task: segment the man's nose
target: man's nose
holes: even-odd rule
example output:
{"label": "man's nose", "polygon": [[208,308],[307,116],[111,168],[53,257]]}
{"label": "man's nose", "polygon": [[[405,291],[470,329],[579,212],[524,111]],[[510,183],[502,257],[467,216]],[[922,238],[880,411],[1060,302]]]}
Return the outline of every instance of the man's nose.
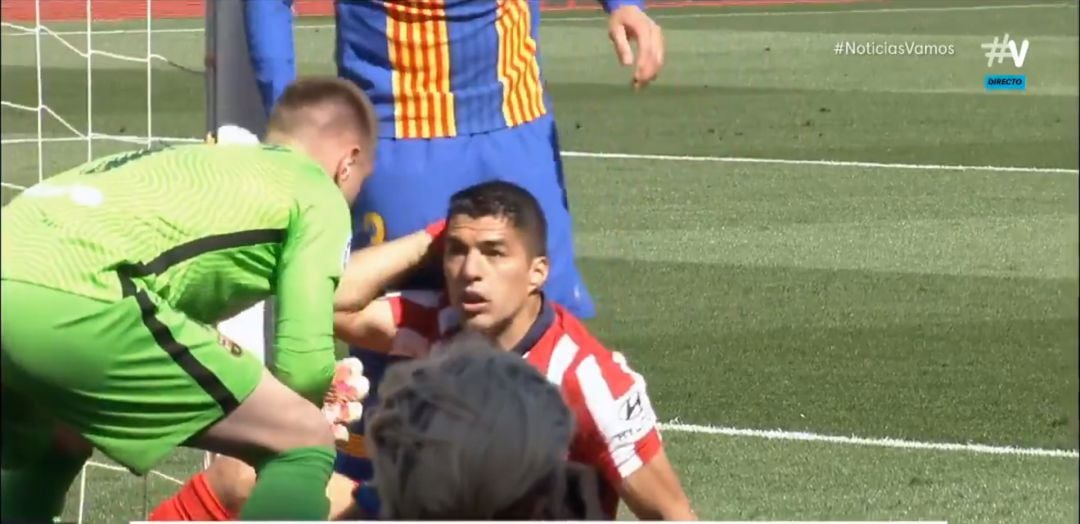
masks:
{"label": "man's nose", "polygon": [[477,250],[471,250],[466,254],[463,266],[462,271],[464,277],[470,280],[476,280],[480,278],[483,272],[484,258]]}

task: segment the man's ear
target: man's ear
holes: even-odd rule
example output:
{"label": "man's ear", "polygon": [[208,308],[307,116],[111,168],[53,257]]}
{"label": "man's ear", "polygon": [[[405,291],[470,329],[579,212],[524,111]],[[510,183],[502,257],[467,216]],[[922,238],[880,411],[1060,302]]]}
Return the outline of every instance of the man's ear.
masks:
{"label": "man's ear", "polygon": [[529,276],[530,292],[538,292],[544,285],[548,277],[550,269],[550,264],[549,259],[545,256],[538,256],[533,258],[531,264],[529,272]]}
{"label": "man's ear", "polygon": [[349,181],[352,177],[358,176],[362,176],[363,170],[360,163],[364,161],[361,150],[359,146],[354,146],[348,150],[348,152],[339,159],[338,164],[335,170],[334,178],[335,182],[339,185]]}

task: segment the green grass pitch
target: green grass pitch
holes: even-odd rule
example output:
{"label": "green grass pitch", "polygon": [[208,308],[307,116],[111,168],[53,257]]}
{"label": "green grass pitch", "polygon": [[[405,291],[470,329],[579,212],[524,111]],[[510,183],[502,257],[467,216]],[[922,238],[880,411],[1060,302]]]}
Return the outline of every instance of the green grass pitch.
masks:
{"label": "green grass pitch", "polygon": [[[711,432],[667,431],[665,442],[701,517],[708,519],[934,519],[955,522],[1076,522],[1078,458],[877,445],[853,439],[819,441],[815,435],[1024,448],[1077,449],[1078,150],[1078,36],[1076,2],[913,0],[841,6],[776,6],[656,11],[668,39],[667,67],[657,85],[636,94],[628,87],[629,73],[614,62],[601,19],[592,13],[546,16],[541,33],[545,70],[565,149],[576,152],[663,156],[648,158],[569,156],[566,166],[581,266],[600,308],[591,328],[646,376],[662,420],[713,427]],[[147,136],[146,72],[144,65],[95,55],[91,74],[94,133]],[[203,81],[201,75],[154,62],[152,135],[191,138],[203,135]],[[156,475],[145,482],[123,473],[92,467],[86,487],[85,522],[135,520],[176,486]],[[87,130],[87,61],[48,35],[42,39],[43,101],[75,129]],[[3,202],[38,179],[35,113],[3,107]],[[1,42],[3,100],[30,106],[37,104],[34,39],[5,26]],[[203,40],[196,21],[162,21],[153,37],[154,52],[195,71],[201,68]],[[325,20],[305,20],[297,35],[300,73],[332,73],[332,31]],[[45,118],[44,176],[85,160],[88,146],[52,117]],[[840,56],[833,49],[839,41],[953,44],[952,56]],[[137,56],[145,54],[141,24],[95,23],[94,49]],[[1020,72],[1007,61],[989,68],[979,44],[1005,34],[1031,41],[1026,63]],[[986,73],[1026,73],[1030,87],[1024,92],[987,92],[982,85]],[[201,467],[201,454],[184,451],[161,466],[162,473],[181,479]],[[1024,167],[1043,171],[948,169],[941,165]],[[93,141],[95,155],[131,146],[108,140]],[[75,486],[66,516],[78,515],[79,485]],[[85,34],[62,34],[76,49],[85,47]],[[79,31],[84,24],[54,24],[54,31]],[[796,162],[734,161],[730,158],[776,159]]]}

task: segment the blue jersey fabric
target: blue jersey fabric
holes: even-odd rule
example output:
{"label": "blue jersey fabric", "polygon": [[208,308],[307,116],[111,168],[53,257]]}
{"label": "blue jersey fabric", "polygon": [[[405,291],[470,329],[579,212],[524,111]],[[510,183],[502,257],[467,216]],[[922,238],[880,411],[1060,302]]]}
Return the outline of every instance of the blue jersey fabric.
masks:
{"label": "blue jersey fabric", "polygon": [[[370,95],[379,117],[381,137],[434,138],[480,133],[523,124],[550,113],[540,73],[540,0],[335,0],[336,27],[335,56],[339,76],[353,80]],[[296,72],[292,26],[291,0],[244,0],[248,44],[260,89],[267,111],[293,78]],[[597,0],[607,12],[628,4],[644,8],[644,0]]]}

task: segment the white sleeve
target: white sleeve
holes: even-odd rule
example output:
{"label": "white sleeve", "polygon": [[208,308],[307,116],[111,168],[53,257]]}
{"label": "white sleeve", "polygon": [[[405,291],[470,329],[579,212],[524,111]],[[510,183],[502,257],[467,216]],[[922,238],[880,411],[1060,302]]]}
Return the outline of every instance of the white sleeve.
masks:
{"label": "white sleeve", "polygon": [[265,302],[261,302],[227,320],[220,322],[217,327],[219,333],[232,341],[245,350],[254,354],[262,362],[266,364]]}

